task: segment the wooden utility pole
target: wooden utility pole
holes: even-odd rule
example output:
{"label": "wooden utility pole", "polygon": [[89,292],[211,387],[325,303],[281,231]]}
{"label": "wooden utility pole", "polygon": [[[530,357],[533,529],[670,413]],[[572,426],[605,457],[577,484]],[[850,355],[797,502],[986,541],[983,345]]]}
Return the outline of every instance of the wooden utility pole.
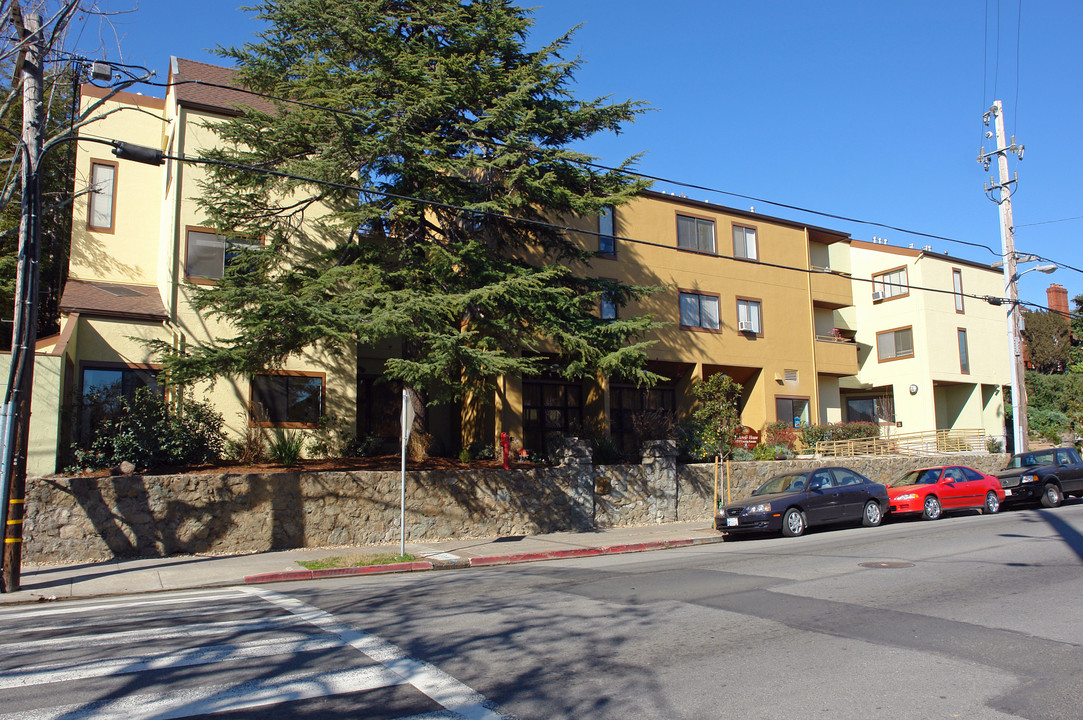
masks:
{"label": "wooden utility pole", "polygon": [[21,182],[22,198],[11,361],[8,384],[3,409],[4,418],[0,440],[3,456],[0,460],[0,487],[5,529],[2,576],[4,593],[19,590],[29,426],[36,340],[38,280],[40,253],[40,180],[39,167],[42,151],[43,110],[42,105],[44,42],[41,32],[41,16],[33,13],[23,16],[16,2],[12,2],[12,21],[22,46],[20,62],[23,104]]}
{"label": "wooden utility pole", "polygon": [[1029,445],[1029,428],[1027,420],[1027,404],[1021,334],[1022,317],[1017,288],[1017,258],[1014,246],[1014,230],[1011,201],[1012,186],[1015,182],[1009,175],[1007,156],[1009,152],[1015,153],[1020,160],[1023,155],[1023,147],[1016,144],[1014,135],[1008,145],[1005,134],[1002,103],[997,99],[983,117],[987,127],[991,119],[994,123],[996,150],[989,153],[980,150],[978,160],[988,169],[991,157],[995,155],[997,159],[999,182],[990,181],[986,186],[987,195],[994,190],[999,190],[999,204],[1005,286],[1009,300],[1008,331],[1015,452],[1025,452]]}

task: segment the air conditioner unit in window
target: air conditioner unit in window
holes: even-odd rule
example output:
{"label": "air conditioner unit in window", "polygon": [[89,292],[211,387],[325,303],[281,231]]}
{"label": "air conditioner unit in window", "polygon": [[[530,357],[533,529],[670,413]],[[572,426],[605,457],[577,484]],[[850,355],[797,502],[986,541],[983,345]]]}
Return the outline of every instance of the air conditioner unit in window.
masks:
{"label": "air conditioner unit in window", "polygon": [[872,301],[875,302],[880,301],[884,299],[884,293],[881,291],[872,291]]}
{"label": "air conditioner unit in window", "polygon": [[739,332],[757,332],[753,322],[749,321],[739,321],[738,326]]}

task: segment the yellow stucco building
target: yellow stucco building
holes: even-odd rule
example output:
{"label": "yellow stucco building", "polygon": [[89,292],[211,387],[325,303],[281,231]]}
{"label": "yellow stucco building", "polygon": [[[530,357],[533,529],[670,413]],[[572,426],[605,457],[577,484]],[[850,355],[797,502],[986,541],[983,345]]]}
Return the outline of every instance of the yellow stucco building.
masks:
{"label": "yellow stucco building", "polygon": [[[698,380],[723,371],[742,384],[741,421],[756,430],[771,422],[824,423],[846,420],[864,397],[880,397],[891,387],[897,416],[913,414],[915,424],[991,422],[1008,369],[977,351],[997,321],[967,304],[965,317],[972,350],[970,375],[945,365],[945,353],[916,352],[887,368],[869,359],[866,327],[889,328],[888,309],[905,307],[898,300],[872,304],[868,286],[855,280],[885,270],[882,249],[870,250],[841,232],[663,193],[649,192],[598,218],[580,218],[580,241],[598,254],[583,273],[666,289],[619,310],[604,303],[598,313],[647,314],[666,324],[651,337],[650,368],[668,379],[646,392],[616,377],[572,383],[549,377],[502,377],[494,397],[470,398],[460,406],[431,408],[429,419],[437,450],[451,455],[474,441],[493,446],[505,431],[529,448],[543,449],[547,434],[593,427],[608,432],[621,447],[631,447],[631,417],[637,410],[661,408],[685,417],[692,408],[690,388]],[[87,429],[74,413],[80,396],[99,387],[129,392],[141,385],[155,385],[156,359],[139,339],[158,339],[179,347],[208,342],[229,329],[195,313],[189,302],[190,283],[214,282],[228,261],[230,247],[207,229],[195,199],[205,172],[199,165],[169,161],[159,167],[116,160],[102,144],[80,142],[77,149],[76,189],[94,188],[75,201],[69,281],[62,298],[62,333],[41,345],[57,369],[43,401],[35,397],[36,420],[56,429],[31,449],[31,473],[48,473],[64,467],[71,442]],[[384,360],[400,353],[394,342],[331,358],[314,348],[279,371],[250,378],[223,379],[193,392],[214,402],[234,435],[254,423],[268,427],[312,428],[320,417],[332,417],[349,433],[395,437],[399,402],[391,387],[378,381]],[[99,119],[81,130],[84,136],[121,140],[164,150],[168,155],[194,157],[217,142],[207,124],[235,113],[238,105],[257,105],[260,99],[228,89],[176,83],[188,79],[228,86],[233,76],[230,69],[174,58],[165,99],[120,92],[106,101]],[[909,314],[932,313],[927,320],[909,319],[916,349],[935,341],[944,316],[952,317],[951,296],[911,302]],[[916,279],[934,262],[927,255],[898,257]],[[959,262],[968,290],[989,283],[977,266]],[[104,91],[85,85],[82,106],[98,101]],[[930,394],[899,394],[911,381]],[[254,402],[262,411],[255,420],[245,412]],[[929,406],[904,404],[912,397],[929,400]]]}

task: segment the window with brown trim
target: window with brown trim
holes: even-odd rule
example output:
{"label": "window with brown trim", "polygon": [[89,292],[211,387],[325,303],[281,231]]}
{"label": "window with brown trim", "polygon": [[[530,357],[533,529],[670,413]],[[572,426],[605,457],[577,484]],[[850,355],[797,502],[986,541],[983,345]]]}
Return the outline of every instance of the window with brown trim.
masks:
{"label": "window with brown trim", "polygon": [[715,234],[715,223],[711,219],[682,215],[677,215],[677,248],[712,254],[716,253]]}
{"label": "window with brown trim", "polygon": [[906,327],[877,333],[876,338],[878,359],[880,362],[913,357],[914,353],[912,327]]}
{"label": "window with brown trim", "polygon": [[88,205],[88,218],[87,225],[88,229],[105,232],[113,232],[115,220],[117,162],[105,160],[91,160],[90,177],[90,191]]}
{"label": "window with brown trim", "polygon": [[163,395],[163,389],[157,379],[159,371],[156,367],[148,365],[129,365],[121,363],[91,363],[80,365],[79,391],[80,395],[79,437],[88,444],[93,438],[93,429],[97,427],[108,417],[115,416],[122,408],[124,403],[131,405],[138,390],[145,388],[158,395]]}
{"label": "window with brown trim", "polygon": [[969,355],[966,329],[962,328],[957,328],[957,333],[960,363],[960,369],[961,373],[966,374],[970,373]]}
{"label": "window with brown trim", "polygon": [[258,242],[248,242],[235,238],[227,238],[205,228],[197,227],[188,227],[186,237],[185,276],[196,281],[211,281],[221,279],[225,272],[225,268],[231,264],[243,250],[260,246]]}
{"label": "window with brown trim", "polygon": [[255,424],[263,426],[294,427],[314,427],[323,414],[324,398],[324,373],[282,372],[273,374],[258,374],[252,377],[250,385],[250,399]]}
{"label": "window with brown trim", "polygon": [[957,313],[964,313],[964,301],[963,292],[962,273],[961,269],[953,269],[953,287],[955,295],[955,308]]}
{"label": "window with brown trim", "polygon": [[697,329],[715,331],[720,330],[719,317],[719,295],[683,291],[679,292],[679,302],[680,326],[686,329]]}
{"label": "window with brown trim", "polygon": [[611,256],[615,255],[614,218],[614,208],[610,206],[606,206],[600,211],[598,221],[598,232],[599,254]]}
{"label": "window with brown trim", "polygon": [[762,305],[760,299],[737,297],[737,306],[738,332],[747,333],[758,336],[763,336],[762,309]]}
{"label": "window with brown trim", "polygon": [[809,424],[809,401],[808,397],[786,396],[776,396],[775,400],[776,408],[776,421],[790,423],[794,428]]}
{"label": "window with brown trim", "polygon": [[[872,275],[874,299],[890,299],[909,295],[907,267],[903,266]],[[879,298],[874,295],[879,292]]]}
{"label": "window with brown trim", "polygon": [[733,247],[734,257],[754,260],[758,260],[757,231],[756,227],[736,225],[733,225]]}

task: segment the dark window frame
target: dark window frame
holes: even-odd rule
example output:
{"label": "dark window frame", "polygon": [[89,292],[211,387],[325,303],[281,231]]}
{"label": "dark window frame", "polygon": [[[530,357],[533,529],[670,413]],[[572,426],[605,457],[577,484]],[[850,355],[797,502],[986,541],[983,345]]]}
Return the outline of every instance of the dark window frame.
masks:
{"label": "dark window frame", "polygon": [[[249,383],[249,404],[252,410],[249,426],[294,429],[309,429],[317,427],[325,412],[326,402],[326,373],[305,371],[287,371],[283,370],[256,374],[251,377]],[[297,414],[291,414],[296,406],[291,406],[290,393],[290,378],[319,380],[318,411],[313,419],[299,419]],[[257,398],[257,382],[259,378],[279,379],[284,385],[285,396],[284,401],[285,411],[284,420],[270,415],[276,408],[269,408]],[[266,417],[260,412],[261,408],[267,411]]]}

